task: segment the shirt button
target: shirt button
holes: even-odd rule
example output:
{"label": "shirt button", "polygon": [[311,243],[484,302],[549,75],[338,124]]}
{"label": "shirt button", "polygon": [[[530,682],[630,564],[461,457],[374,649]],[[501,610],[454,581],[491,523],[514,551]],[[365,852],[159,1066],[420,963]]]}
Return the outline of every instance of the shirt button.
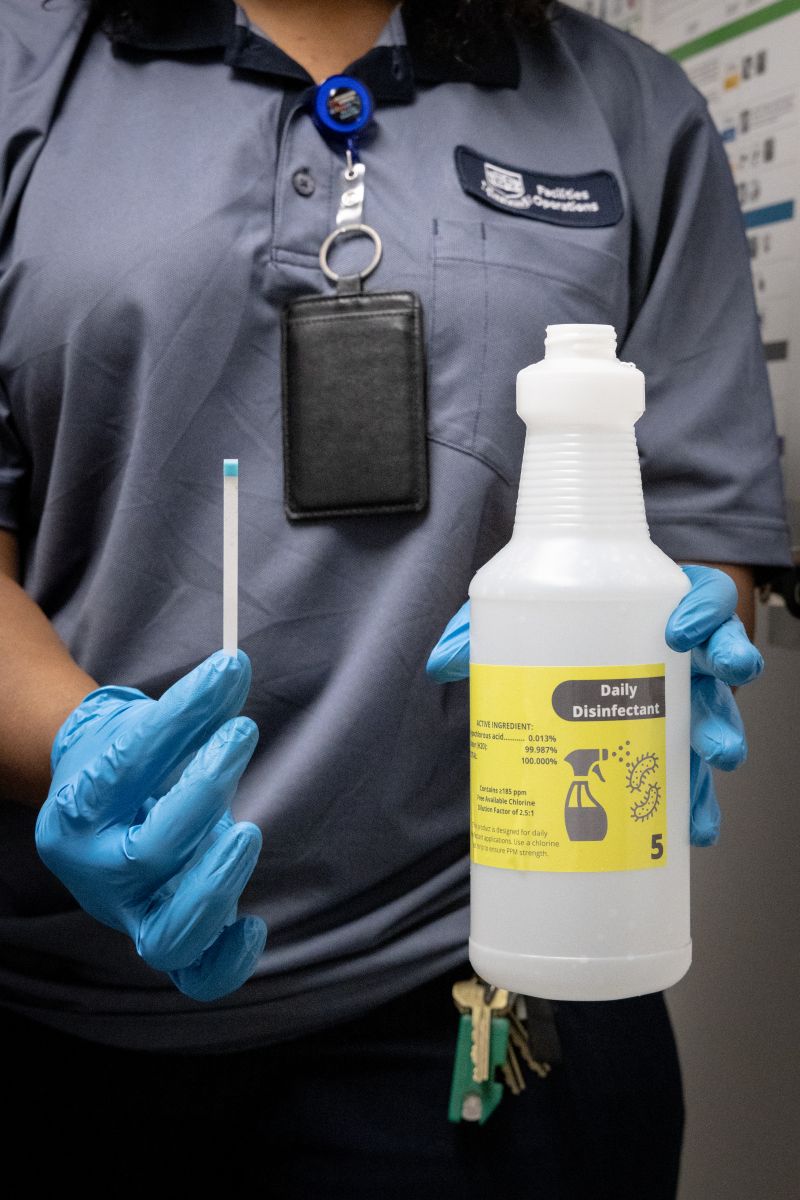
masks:
{"label": "shirt button", "polygon": [[305,196],[309,196],[314,193],[316,186],[315,180],[311,174],[307,169],[299,169],[293,174],[292,179],[293,186],[298,195]]}

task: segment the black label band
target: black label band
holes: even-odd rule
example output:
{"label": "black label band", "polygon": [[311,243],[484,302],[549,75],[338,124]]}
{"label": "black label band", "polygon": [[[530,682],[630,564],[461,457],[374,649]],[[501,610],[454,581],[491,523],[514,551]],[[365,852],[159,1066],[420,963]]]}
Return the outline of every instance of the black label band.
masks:
{"label": "black label band", "polygon": [[557,685],[552,696],[552,708],[565,721],[625,721],[665,717],[665,680],[663,676],[650,677],[617,679],[567,680]]}
{"label": "black label band", "polygon": [[464,191],[485,203],[512,214],[559,225],[578,227],[602,227],[617,224],[623,216],[623,205],[618,182],[611,172],[600,171],[578,176],[556,176],[505,164],[487,158],[464,146],[457,146],[455,152],[455,163],[461,185]]}

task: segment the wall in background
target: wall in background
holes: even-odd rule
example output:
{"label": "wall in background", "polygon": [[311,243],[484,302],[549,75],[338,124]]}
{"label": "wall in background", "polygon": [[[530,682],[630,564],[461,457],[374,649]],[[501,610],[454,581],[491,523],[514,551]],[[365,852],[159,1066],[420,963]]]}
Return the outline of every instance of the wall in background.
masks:
{"label": "wall in background", "polygon": [[767,609],[761,608],[757,640],[768,661],[763,677],[740,691],[737,698],[747,726],[750,754],[746,766],[729,775],[715,775],[723,815],[722,836],[716,848],[692,850],[692,922],[694,962],[686,978],[667,993],[683,1067],[687,1120],[679,1200],[797,1200],[800,1195],[800,1000],[800,897],[798,893],[798,849],[800,845],[800,738],[797,701],[800,652],[766,645]]}
{"label": "wall in background", "polygon": [[[797,1200],[800,1195],[800,1002],[800,901],[797,887],[800,816],[800,622],[776,604],[759,612],[757,640],[768,662],[763,678],[738,693],[752,751],[745,767],[729,776],[715,776],[724,816],[721,843],[714,849],[692,851],[694,964],[686,977],[668,996],[681,1054],[687,1105],[687,1127],[679,1200]],[[680,61],[695,86],[704,94],[727,150],[747,230],[755,292],[783,452],[784,473],[795,546],[800,548],[800,161],[800,0],[590,0],[573,4],[637,35]]]}
{"label": "wall in background", "polygon": [[750,250],[755,292],[774,400],[778,430],[782,440],[785,481],[795,544],[800,544],[800,278],[800,0],[585,0],[572,4],[644,39],[682,64],[692,82],[705,97],[724,141],[739,195]]}

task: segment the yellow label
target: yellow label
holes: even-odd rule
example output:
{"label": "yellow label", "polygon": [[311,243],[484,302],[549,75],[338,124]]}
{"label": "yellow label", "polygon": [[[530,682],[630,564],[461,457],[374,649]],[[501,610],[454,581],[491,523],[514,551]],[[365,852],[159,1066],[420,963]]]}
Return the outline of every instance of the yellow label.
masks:
{"label": "yellow label", "polygon": [[529,667],[470,664],[471,858],[477,864],[526,871],[615,871],[664,866],[667,856],[664,664],[587,667]]}

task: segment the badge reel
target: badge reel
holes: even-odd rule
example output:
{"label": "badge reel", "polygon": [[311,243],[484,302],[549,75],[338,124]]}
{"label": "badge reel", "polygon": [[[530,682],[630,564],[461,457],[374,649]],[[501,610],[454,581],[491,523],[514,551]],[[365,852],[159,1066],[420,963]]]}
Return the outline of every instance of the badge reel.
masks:
{"label": "badge reel", "polygon": [[[319,261],[324,277],[337,288],[334,295],[301,296],[290,303],[283,313],[282,375],[283,379],[284,503],[289,520],[420,512],[426,507],[428,497],[424,352],[421,305],[416,294],[403,291],[363,292],[363,282],[377,269],[383,253],[379,232],[363,221],[366,169],[358,154],[359,141],[372,120],[372,97],[364,84],[350,76],[333,76],[319,85],[314,95],[312,119],[326,141],[345,155],[336,224],[320,246]],[[330,264],[331,252],[338,241],[353,238],[369,239],[372,255],[358,272],[341,276]]]}

